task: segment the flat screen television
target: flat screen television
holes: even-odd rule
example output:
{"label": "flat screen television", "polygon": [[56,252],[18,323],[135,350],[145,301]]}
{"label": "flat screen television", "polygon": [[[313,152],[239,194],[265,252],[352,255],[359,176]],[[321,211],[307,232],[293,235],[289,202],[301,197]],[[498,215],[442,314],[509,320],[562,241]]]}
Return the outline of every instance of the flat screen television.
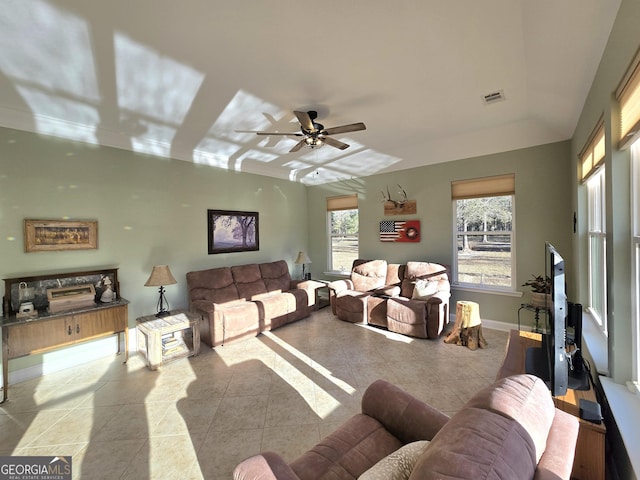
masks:
{"label": "flat screen television", "polygon": [[561,396],[566,394],[568,389],[589,390],[589,377],[583,366],[581,355],[574,356],[571,360],[567,354],[567,344],[566,333],[568,318],[568,305],[566,293],[565,270],[565,261],[550,242],[545,242],[545,275],[551,279],[551,286],[550,305],[547,305],[547,318],[546,331],[542,335],[542,346],[526,349],[525,372],[542,378],[550,389],[553,396]]}

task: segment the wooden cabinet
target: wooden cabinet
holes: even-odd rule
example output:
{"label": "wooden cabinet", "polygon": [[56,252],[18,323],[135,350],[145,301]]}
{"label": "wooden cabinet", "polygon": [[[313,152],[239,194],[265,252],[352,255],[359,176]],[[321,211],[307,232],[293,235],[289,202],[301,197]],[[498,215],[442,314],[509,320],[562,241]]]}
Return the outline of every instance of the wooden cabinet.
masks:
{"label": "wooden cabinet", "polygon": [[[579,430],[572,473],[572,478],[580,480],[601,480],[605,478],[605,442],[606,428],[604,424],[597,424],[578,418],[579,422]],[[505,357],[498,374],[498,378],[524,373],[525,369],[525,358],[527,347],[539,347],[541,343],[541,335],[537,333],[512,330],[508,342]],[[569,389],[564,396],[554,397],[554,402],[557,408],[573,415],[579,417],[579,400],[583,398],[592,401],[597,401],[593,386],[589,391],[583,391]]]}
{"label": "wooden cabinet", "polygon": [[11,316],[2,319],[2,338],[3,402],[8,398],[8,360],[28,355],[40,353],[86,341],[116,334],[118,335],[118,353],[120,353],[120,334],[124,334],[125,354],[124,362],[128,361],[128,301],[121,298],[109,304],[98,304],[93,307],[88,307],[79,311],[53,315],[46,315],[26,320]]}

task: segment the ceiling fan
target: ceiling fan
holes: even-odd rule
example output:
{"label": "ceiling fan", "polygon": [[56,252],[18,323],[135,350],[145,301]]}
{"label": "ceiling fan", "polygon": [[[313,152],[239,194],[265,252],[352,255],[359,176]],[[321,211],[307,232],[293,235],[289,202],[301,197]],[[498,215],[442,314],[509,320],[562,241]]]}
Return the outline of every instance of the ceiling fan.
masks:
{"label": "ceiling fan", "polygon": [[306,146],[312,149],[321,147],[324,144],[343,150],[350,146],[329,136],[331,135],[364,130],[366,129],[365,124],[361,122],[330,128],[326,128],[322,124],[315,122],[317,115],[317,111],[312,110],[307,112],[294,111],[300,125],[301,133],[267,132],[255,132],[259,135],[266,136],[279,135],[303,137],[297,144],[293,146],[290,152],[295,152]]}

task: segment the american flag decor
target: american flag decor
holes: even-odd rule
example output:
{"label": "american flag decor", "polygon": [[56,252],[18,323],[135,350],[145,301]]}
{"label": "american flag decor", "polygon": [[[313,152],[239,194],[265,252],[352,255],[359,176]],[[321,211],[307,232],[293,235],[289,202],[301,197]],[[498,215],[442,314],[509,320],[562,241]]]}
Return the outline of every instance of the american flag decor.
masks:
{"label": "american flag decor", "polygon": [[385,220],[380,222],[380,230],[379,228],[380,241],[385,242],[420,242],[420,220],[401,221],[389,220]]}

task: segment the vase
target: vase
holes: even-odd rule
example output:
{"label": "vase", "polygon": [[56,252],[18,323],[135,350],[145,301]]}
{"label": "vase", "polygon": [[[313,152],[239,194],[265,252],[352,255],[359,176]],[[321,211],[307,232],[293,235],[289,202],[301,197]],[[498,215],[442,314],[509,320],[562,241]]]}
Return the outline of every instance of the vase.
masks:
{"label": "vase", "polygon": [[537,308],[541,308],[542,309],[551,307],[551,296],[550,294],[535,292],[531,292],[531,305]]}

